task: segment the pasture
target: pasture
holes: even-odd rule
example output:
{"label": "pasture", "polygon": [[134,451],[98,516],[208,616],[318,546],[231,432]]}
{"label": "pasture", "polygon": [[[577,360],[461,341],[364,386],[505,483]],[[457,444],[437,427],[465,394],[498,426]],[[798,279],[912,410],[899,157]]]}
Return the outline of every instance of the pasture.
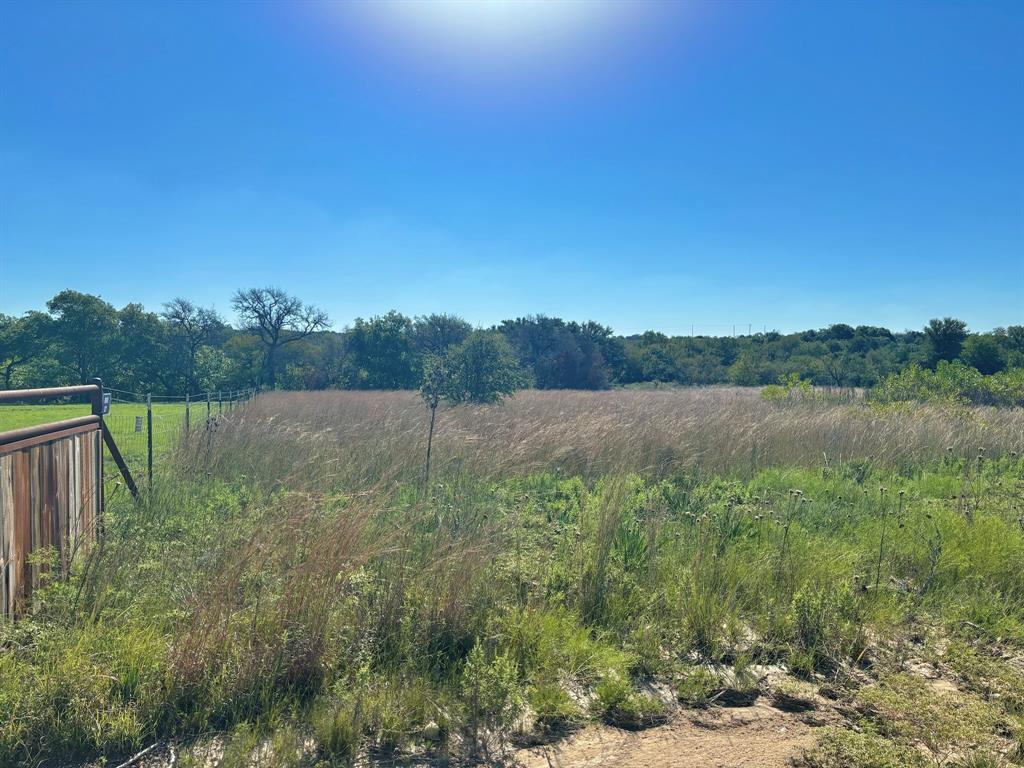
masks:
{"label": "pasture", "polygon": [[[126,461],[134,472],[144,472],[147,460],[147,410],[145,402],[124,402],[114,401],[105,421]],[[90,406],[86,403],[44,405],[0,405],[0,432],[83,416],[90,413]],[[185,428],[185,405],[181,402],[158,402],[153,403],[153,449],[155,457],[163,458],[172,453],[178,445]],[[193,428],[200,428],[206,421],[206,404],[202,402],[191,406],[190,423]],[[217,414],[217,403],[213,404],[212,413]],[[115,471],[111,463],[107,473]]]}
{"label": "pasture", "polygon": [[431,482],[422,484],[428,412],[414,392],[268,393],[177,446],[140,503],[118,497],[109,505],[105,542],[82,560],[71,580],[42,590],[28,620],[0,627],[0,764],[48,765],[105,760],[113,764],[150,746],[154,764],[299,766],[365,764],[574,764],[622,733],[640,733],[620,754],[621,765],[657,765],[659,745],[703,744],[722,764],[864,768],[875,766],[1008,766],[1024,760],[1024,410],[765,399],[754,389],[714,388],[701,390],[574,392],[524,391],[499,404],[439,410]]}

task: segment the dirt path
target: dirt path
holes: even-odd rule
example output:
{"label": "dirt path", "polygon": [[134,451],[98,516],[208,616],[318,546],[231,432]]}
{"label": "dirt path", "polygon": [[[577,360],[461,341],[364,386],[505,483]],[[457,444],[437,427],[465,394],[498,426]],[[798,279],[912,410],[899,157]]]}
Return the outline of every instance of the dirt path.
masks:
{"label": "dirt path", "polygon": [[[589,725],[571,736],[550,745],[521,749],[490,765],[523,768],[790,768],[792,760],[814,742],[814,728],[803,721],[801,715],[784,712],[760,702],[750,707],[718,707],[707,710],[684,710],[666,725],[635,732],[598,724]],[[131,768],[173,768],[183,747],[160,743],[141,753],[131,763]],[[190,754],[196,765],[214,768],[220,763],[224,743],[218,736],[192,744]],[[450,766],[462,763],[422,756],[418,758],[401,758],[394,761],[360,761],[357,765],[394,766]],[[836,720],[835,714],[819,711],[813,715],[820,724]],[[314,763],[314,753],[310,747],[305,765]],[[90,763],[79,768],[99,768],[100,763]],[[250,765],[257,766],[263,764],[254,758]]]}
{"label": "dirt path", "polygon": [[524,768],[771,768],[784,768],[813,742],[812,728],[795,715],[786,713],[763,704],[742,708],[722,708],[700,713],[689,712],[681,714],[668,724],[640,732],[629,732],[606,726],[590,726],[567,739],[552,745],[520,750],[515,757]]}

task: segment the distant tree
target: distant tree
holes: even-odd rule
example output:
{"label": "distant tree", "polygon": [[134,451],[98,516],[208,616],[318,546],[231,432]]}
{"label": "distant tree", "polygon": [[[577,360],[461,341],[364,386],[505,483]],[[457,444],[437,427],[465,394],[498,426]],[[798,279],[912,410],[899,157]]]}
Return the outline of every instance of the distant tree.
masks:
{"label": "distant tree", "polygon": [[174,363],[167,326],[163,324],[157,314],[146,311],[141,304],[134,303],[127,305],[117,313],[118,329],[114,352],[116,367],[115,375],[120,387],[139,392],[150,392],[154,390],[180,391],[181,382],[180,369]]}
{"label": "distant tree", "polygon": [[201,347],[210,343],[213,338],[223,327],[223,323],[215,310],[201,307],[186,299],[178,297],[164,304],[164,311],[160,314],[171,327],[173,331],[182,341],[185,355],[185,382],[187,391],[192,392],[198,389],[196,369],[198,352]]}
{"label": "distant tree", "polygon": [[421,396],[430,413],[423,488],[429,487],[432,445],[438,406],[444,401],[453,407],[464,403],[487,404],[495,403],[515,392],[523,384],[524,378],[509,344],[499,333],[475,330],[462,344],[449,349],[445,355],[427,355],[424,360],[420,389]]}
{"label": "distant tree", "polygon": [[372,317],[367,321],[359,317],[349,332],[346,345],[353,371],[352,385],[358,388],[375,389],[415,389],[419,384],[422,365],[414,340],[414,323],[403,314],[393,310],[384,315]]}
{"label": "distant tree", "polygon": [[448,367],[451,373],[453,387],[447,392],[446,397],[453,405],[464,403],[488,404],[494,403],[515,392],[525,381],[509,343],[499,334],[487,331],[475,331],[461,344],[451,350],[448,355]]}
{"label": "distant tree", "polygon": [[93,377],[111,377],[115,372],[114,355],[118,332],[118,314],[114,307],[99,297],[71,290],[66,290],[57,294],[46,305],[53,319],[50,329],[55,357],[77,382],[83,384]]}
{"label": "distant tree", "polygon": [[738,386],[757,386],[763,383],[762,379],[763,363],[752,350],[744,350],[729,368],[729,380]]}
{"label": "distant tree", "polygon": [[848,340],[853,338],[855,334],[854,328],[846,324],[839,323],[831,325],[822,335],[827,339],[842,340]]}
{"label": "distant tree", "polygon": [[0,314],[0,371],[2,371],[4,389],[12,389],[15,371],[20,367],[45,354],[49,348],[50,318],[41,312],[31,312],[21,318]]}
{"label": "distant tree", "polygon": [[345,335],[329,331],[325,331],[309,337],[297,344],[291,346],[279,362],[279,369],[283,363],[285,387],[289,389],[303,389],[312,390],[346,385],[346,371],[349,356],[345,344]]}
{"label": "distant tree", "polygon": [[992,335],[979,335],[968,336],[963,344],[961,352],[961,357],[966,363],[985,375],[990,375],[1003,370],[1006,366],[1006,362],[996,338]]}
{"label": "distant tree", "polygon": [[966,322],[950,317],[946,317],[941,320],[932,318],[924,329],[925,337],[929,346],[929,362],[933,366],[941,360],[951,361],[959,357],[962,345],[967,336]]}
{"label": "distant tree", "polygon": [[214,347],[204,345],[196,349],[194,373],[194,387],[196,392],[210,392],[227,387],[241,386],[250,386],[252,382],[243,379],[238,382],[238,368],[234,361],[222,350]]}
{"label": "distant tree", "polygon": [[465,340],[472,331],[472,326],[466,321],[456,315],[446,314],[433,314],[416,317],[413,323],[413,335],[417,349],[422,354],[440,355],[445,353],[449,348],[458,344]]}
{"label": "distant tree", "polygon": [[1019,352],[1024,353],[1024,326],[1018,325],[1010,326],[1005,329],[1005,335],[1012,350]]}
{"label": "distant tree", "polygon": [[295,342],[328,327],[329,321],[325,313],[278,288],[268,287],[239,290],[232,299],[232,304],[245,330],[258,337],[265,349],[264,368],[264,380],[271,389],[276,388],[276,356],[281,347]]}
{"label": "distant tree", "polygon": [[1004,354],[1008,368],[1024,367],[1024,326],[1016,325],[1001,329],[995,329],[994,334]]}
{"label": "distant tree", "polygon": [[625,375],[628,360],[623,342],[613,337],[611,329],[592,321],[582,324],[539,315],[503,321],[497,328],[511,344],[522,367],[532,374],[533,385],[540,389],[554,388],[599,389],[607,387],[614,377]]}
{"label": "distant tree", "polygon": [[569,328],[573,332],[583,357],[578,379],[586,389],[604,389],[621,377],[626,363],[624,345],[621,339],[615,337],[611,328],[594,321],[588,321],[582,324],[570,323]]}
{"label": "distant tree", "polygon": [[[227,381],[221,380],[216,389],[223,386],[240,387],[254,387],[259,385],[265,365],[266,354],[264,345],[257,336],[245,332],[232,335],[221,349],[231,363],[226,370],[230,371],[230,377]],[[204,385],[204,380],[210,382],[216,379],[205,372],[202,354],[197,356],[197,375],[201,388],[208,391],[215,388],[208,383]]]}

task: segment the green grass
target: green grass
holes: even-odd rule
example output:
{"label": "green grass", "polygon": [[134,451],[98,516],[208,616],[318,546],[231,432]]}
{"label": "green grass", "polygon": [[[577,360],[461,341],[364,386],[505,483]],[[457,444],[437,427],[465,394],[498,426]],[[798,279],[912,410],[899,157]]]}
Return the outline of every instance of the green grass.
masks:
{"label": "green grass", "polygon": [[[192,447],[177,467],[166,466],[140,504],[119,498],[109,506],[104,547],[68,581],[39,591],[31,618],[0,628],[0,765],[51,765],[70,760],[118,758],[156,740],[222,732],[241,757],[260,745],[284,745],[268,764],[289,765],[298,744],[309,744],[315,756],[341,764],[357,755],[417,751],[490,752],[530,716],[541,733],[591,718],[634,729],[662,723],[671,709],[647,692],[655,682],[689,707],[721,706],[721,690],[757,691],[754,664],[780,665],[803,679],[780,691],[789,701],[810,700],[820,684],[841,691],[862,732],[830,730],[808,764],[831,767],[908,765],[909,754],[965,754],[1022,738],[1018,675],[1005,660],[1024,653],[1023,459],[1008,454],[994,459],[920,461],[903,471],[854,461],[764,469],[733,474],[685,468],[664,473],[568,474],[553,468],[485,475],[443,462],[428,493],[405,464],[360,483],[335,467],[314,430],[278,428],[273,443],[248,419]],[[899,667],[910,653],[929,655],[963,681],[961,696],[941,699]],[[918,632],[933,638],[921,649]]]}
{"label": "green grass", "polygon": [[72,404],[70,405],[0,405],[0,432],[88,415],[91,411],[88,404]]}
{"label": "green grass", "polygon": [[[138,471],[145,467],[147,452],[147,409],[145,403],[128,403],[114,402],[105,420],[118,446],[129,465]],[[88,404],[41,405],[20,405],[0,405],[0,432],[79,417],[92,413]],[[186,410],[184,403],[153,403],[153,449],[155,457],[166,457],[177,445],[184,428]],[[194,429],[202,428],[206,417],[206,403],[191,406],[190,423]],[[141,419],[140,431],[136,431],[137,419]],[[213,413],[217,414],[217,405],[213,404]]]}

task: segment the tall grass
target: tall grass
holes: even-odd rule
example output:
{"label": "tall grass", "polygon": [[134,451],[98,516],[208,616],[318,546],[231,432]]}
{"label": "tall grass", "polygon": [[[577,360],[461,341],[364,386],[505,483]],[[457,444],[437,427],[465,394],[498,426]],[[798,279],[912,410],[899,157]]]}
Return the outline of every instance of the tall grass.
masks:
{"label": "tall grass", "polygon": [[1024,421],[1018,412],[942,411],[926,407],[879,411],[857,404],[768,404],[744,389],[689,392],[522,393],[505,406],[451,410],[440,415],[435,447],[442,466],[426,493],[421,485],[427,412],[412,395],[400,393],[269,394],[195,437],[140,505],[123,499],[108,510],[107,535],[70,581],[39,591],[31,619],[0,629],[0,764],[56,765],[71,757],[121,756],[156,739],[183,739],[212,731],[235,732],[230,748],[242,754],[269,743],[306,743],[324,758],[343,763],[361,755],[412,751],[463,754],[493,751],[520,722],[526,703],[540,731],[594,716],[631,728],[662,721],[665,709],[633,685],[649,676],[673,686],[717,685],[702,665],[745,667],[756,661],[780,663],[806,677],[831,674],[878,657],[920,617],[967,642],[1024,644],[1024,461],[1014,455]]}
{"label": "tall grass", "polygon": [[[749,475],[766,467],[838,465],[852,461],[869,461],[879,466],[906,469],[945,458],[974,456],[981,448],[992,458],[1024,449],[1024,410],[913,405],[880,409],[863,403],[768,402],[753,389],[713,388],[688,390],[587,392],[523,391],[501,405],[457,408],[439,413],[435,444],[438,461],[450,470],[490,477],[544,471],[595,478],[607,473],[637,472],[660,477],[682,469]],[[308,392],[264,394],[243,415],[220,426],[207,442],[194,443],[196,467],[307,486],[342,483],[354,488],[407,476],[421,467],[426,446],[427,412],[413,393]]]}

